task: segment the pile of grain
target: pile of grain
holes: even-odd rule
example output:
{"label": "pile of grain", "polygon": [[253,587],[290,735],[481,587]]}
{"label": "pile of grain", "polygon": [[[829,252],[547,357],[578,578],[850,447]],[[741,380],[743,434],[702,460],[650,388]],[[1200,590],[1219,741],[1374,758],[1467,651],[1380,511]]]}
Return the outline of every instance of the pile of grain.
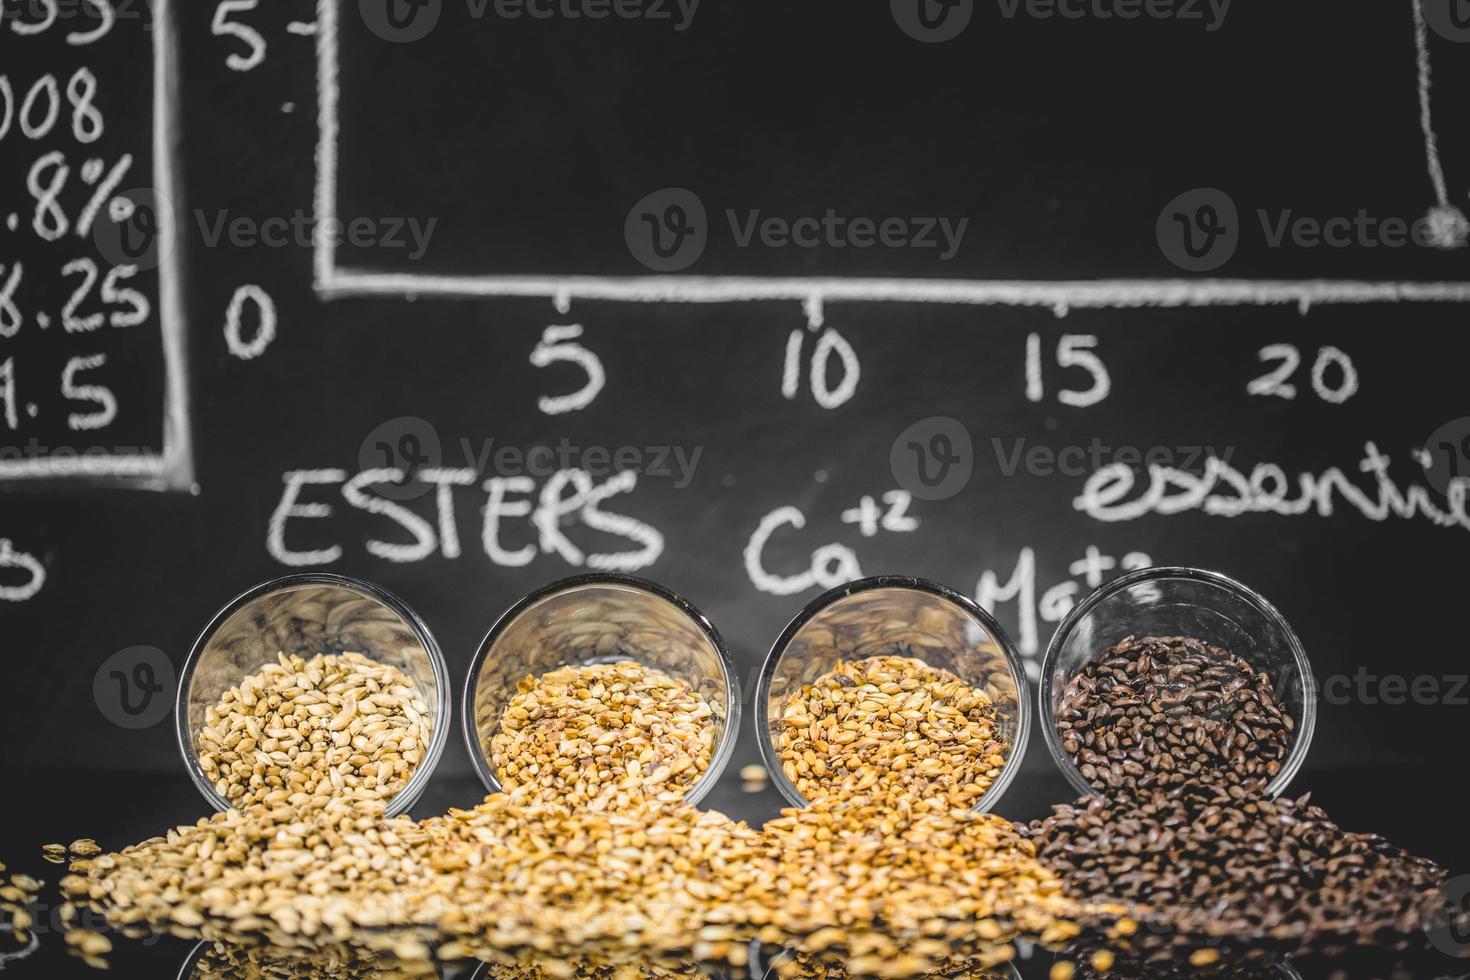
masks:
{"label": "pile of grain", "polygon": [[42,883],[27,875],[17,873],[6,877],[7,866],[0,862],[0,968],[10,958],[21,958],[33,951],[38,941],[35,935],[31,906]]}
{"label": "pile of grain", "polygon": [[1051,980],[1183,980],[1280,980],[1287,975],[1280,968],[1280,958],[1259,950],[1227,956],[1212,948],[1203,948],[1186,957],[1176,957],[1170,952],[1156,950],[1149,955],[1092,946],[1077,946],[1061,953],[1051,969]]}
{"label": "pile of grain", "polygon": [[195,960],[191,973],[184,980],[404,980],[436,976],[433,965],[426,960],[403,962],[393,957],[362,949],[341,948],[328,944],[314,950],[293,952],[258,946],[246,947],[215,942],[204,948]]}
{"label": "pile of grain", "polygon": [[822,954],[853,973],[893,976],[920,975],[961,954],[988,968],[1011,959],[1013,940],[1028,939],[1056,945],[1077,936],[1083,919],[1114,916],[1122,910],[1109,906],[1087,907],[1066,897],[1061,880],[1038,861],[1033,846],[1005,819],[968,810],[941,811],[828,800],[803,809],[791,809],[765,827],[762,837],[776,867],[768,892],[757,897],[771,914],[770,929],[760,937],[799,952]]}
{"label": "pile of grain", "polygon": [[365,802],[386,801],[403,789],[429,746],[433,721],[423,697],[411,680],[395,667],[352,652],[305,659],[284,654],[222,695],[218,703],[208,708],[195,742],[201,768],[226,802],[235,807],[287,805],[303,811],[343,797]]}
{"label": "pile of grain", "polygon": [[1193,783],[1144,793],[1094,797],[1061,807],[1032,830],[1040,858],[1064,878],[1069,893],[1079,897],[1106,897],[1148,904],[1159,930],[1143,931],[1130,945],[1138,949],[1192,950],[1202,946],[1298,953],[1330,951],[1352,945],[1401,946],[1421,931],[1440,903],[1439,890],[1448,873],[1431,862],[1405,853],[1377,836],[1345,832],[1307,799],[1274,801],[1236,787],[1211,787]]}
{"label": "pile of grain", "polygon": [[572,977],[581,980],[709,980],[710,975],[700,967],[686,964],[659,965],[634,961],[613,963],[589,958],[581,958],[569,962],[540,960],[533,958],[503,963],[491,962],[487,966],[482,980],[567,980]]}
{"label": "pile of grain", "polygon": [[[406,741],[427,739],[419,708],[394,679],[322,662],[284,659],[223,698],[202,737],[224,795],[242,805],[113,854],[75,854],[62,887],[71,901],[99,912],[115,927],[227,942],[264,942],[274,949],[318,958],[359,947],[393,954],[409,973],[428,965],[432,941],[439,959],[480,958],[511,972],[526,969],[525,952],[538,956],[535,969],[565,976],[595,955],[598,968],[629,976],[652,958],[683,957],[745,965],[750,938],[813,955],[855,973],[911,977],[959,954],[981,968],[1009,960],[1015,938],[1061,943],[1077,935],[1079,919],[1096,911],[1070,900],[1010,823],[943,802],[971,798],[997,764],[987,700],[890,658],[853,666],[855,682],[835,689],[900,700],[872,723],[898,743],[917,731],[929,761],[905,777],[896,752],[866,752],[882,769],[868,780],[859,754],[844,760],[824,799],[808,809],[787,811],[762,831],[683,803],[683,793],[709,765],[713,740],[709,704],[668,674],[632,663],[563,669],[527,681],[506,708],[494,755],[509,789],[476,807],[417,822],[385,815],[385,800],[400,782],[377,776],[378,762],[409,763]],[[872,698],[866,696],[829,713],[840,724]]]}
{"label": "pile of grain", "polygon": [[832,671],[793,692],[783,705],[773,742],[785,775],[807,801],[864,799],[886,804],[931,807],[942,810],[973,807],[1000,774],[1008,748],[1000,734],[996,711],[989,696],[950,672],[909,657],[878,656],[852,661],[840,660]]}
{"label": "pile of grain", "polygon": [[[208,710],[195,740],[201,767],[233,808],[108,855],[89,840],[71,847],[70,873],[60,884],[73,909],[83,904],[126,933],[142,930],[223,941],[249,938],[286,950],[357,941],[361,930],[411,925],[401,904],[401,893],[430,870],[423,851],[430,838],[411,818],[386,818],[386,803],[404,788],[427,748],[433,723],[421,693],[400,670],[353,652],[305,658],[283,654],[221,696]],[[427,949],[413,937],[379,936],[374,938],[408,960],[427,958]],[[49,845],[45,857],[63,858],[59,845]]]}
{"label": "pile of grain", "polygon": [[1294,741],[1296,722],[1277,697],[1275,679],[1221,647],[1188,637],[1128,637],[1088,664],[1066,683],[1057,712],[1057,730],[1063,746],[1085,780],[1100,789],[1147,789],[1191,781],[1211,785],[1249,784],[1263,787],[1278,775]]}
{"label": "pile of grain", "polygon": [[682,803],[683,790],[708,766],[712,747],[709,705],[683,685],[659,671],[628,663],[561,670],[527,682],[508,708],[498,747],[509,783],[533,779],[472,809],[422,821],[385,817],[385,802],[403,781],[376,778],[378,764],[416,762],[405,736],[427,739],[421,705],[400,689],[403,682],[353,658],[284,658],[225,695],[208,716],[199,746],[221,794],[241,806],[113,854],[76,856],[62,886],[69,899],[100,912],[111,925],[221,941],[262,940],[277,951],[309,951],[331,943],[385,950],[412,963],[428,959],[427,939],[445,940],[438,955],[451,960],[474,953],[490,960],[506,950],[537,946],[567,957],[602,943],[616,952],[666,950],[741,961],[742,888],[759,871],[754,830]]}
{"label": "pile of grain", "polygon": [[498,729],[491,740],[491,759],[498,779],[506,789],[522,787],[543,798],[597,810],[628,807],[649,796],[665,802],[678,802],[710,764],[714,747],[713,707],[684,681],[635,661],[567,667],[523,680],[502,715]]}
{"label": "pile of grain", "polygon": [[1124,955],[1190,958],[1205,966],[1222,952],[1327,953],[1354,945],[1402,946],[1422,931],[1441,904],[1439,890],[1449,874],[1433,863],[1406,853],[1376,836],[1345,832],[1307,798],[1274,801],[1266,791],[1291,749],[1297,724],[1277,698],[1278,682],[1220,647],[1185,637],[1128,637],[1072,677],[1063,692],[1057,721],[1063,745],[1084,776],[1106,791],[1061,807],[1029,829],[1041,860],[1063,877],[1069,894],[1080,900],[1106,898],[1146,905],[1148,928],[1116,945]]}
{"label": "pile of grain", "polygon": [[[848,980],[855,976],[843,963],[834,961],[827,957],[806,953],[784,952],[771,960],[771,968],[781,980]],[[1010,974],[1008,969],[985,964],[979,960],[950,956],[939,962],[933,970],[926,971],[921,977],[937,980],[1009,980]]]}
{"label": "pile of grain", "polygon": [[431,839],[432,872],[405,893],[406,902],[451,943],[439,952],[446,958],[487,957],[494,951],[530,946],[545,952],[609,948],[656,954],[690,953],[697,958],[744,963],[745,947],[741,929],[747,919],[749,891],[772,873],[760,850],[760,836],[743,823],[678,802],[647,799],[625,809],[600,811],[544,800],[524,790],[491,796],[477,808],[425,821],[422,826]]}
{"label": "pile of grain", "polygon": [[[225,811],[115,853],[74,860],[60,887],[72,903],[85,903],[115,927],[137,926],[182,937],[226,941],[255,937],[283,949],[310,948],[324,941],[354,942],[364,929],[411,925],[401,895],[430,872],[426,851],[430,836],[409,817],[385,818],[382,805],[342,799],[300,812],[287,806]],[[406,959],[423,958],[425,950],[413,940],[391,945]]]}

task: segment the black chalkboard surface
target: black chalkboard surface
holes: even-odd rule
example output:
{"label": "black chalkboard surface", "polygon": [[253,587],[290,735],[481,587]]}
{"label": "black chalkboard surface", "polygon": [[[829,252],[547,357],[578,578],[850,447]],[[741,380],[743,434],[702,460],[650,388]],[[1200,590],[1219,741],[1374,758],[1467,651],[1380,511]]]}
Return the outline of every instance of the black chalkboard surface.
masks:
{"label": "black chalkboard surface", "polygon": [[[309,567],[361,576],[400,594],[431,625],[460,683],[484,630],[519,596],[562,575],[630,571],[689,596],[724,633],[749,683],[783,624],[825,587],[863,575],[903,572],[944,583],[994,609],[1034,669],[1069,605],[1129,566],[1170,563],[1216,569],[1254,586],[1279,607],[1303,639],[1325,693],[1314,746],[1298,782],[1349,828],[1378,831],[1453,868],[1470,867],[1458,790],[1470,696],[1460,615],[1470,526],[1461,476],[1470,476],[1465,202],[1470,150],[1462,122],[1470,33],[1455,0],[1397,0],[1371,5],[1025,0],[853,4],[643,0],[210,0],[4,0],[0,13],[0,607],[10,695],[3,716],[10,798],[27,811],[7,845],[26,851],[69,832],[118,845],[203,813],[178,760],[168,716],[171,676],[216,608],[252,583]],[[1068,794],[1039,737],[999,811],[1029,819]],[[714,806],[760,821],[780,806],[775,794],[743,795],[732,770],[758,758],[749,726]],[[479,791],[456,738],[421,809],[474,802]],[[116,807],[130,837],[99,826]]]}

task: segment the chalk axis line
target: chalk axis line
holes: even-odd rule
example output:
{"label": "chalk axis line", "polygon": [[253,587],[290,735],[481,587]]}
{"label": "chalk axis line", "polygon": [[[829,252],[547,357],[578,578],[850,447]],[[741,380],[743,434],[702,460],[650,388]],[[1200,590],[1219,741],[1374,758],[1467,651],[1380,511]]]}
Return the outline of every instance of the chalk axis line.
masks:
{"label": "chalk axis line", "polygon": [[[161,249],[158,304],[165,372],[162,452],[93,454],[15,460],[0,458],[0,487],[8,481],[22,481],[26,484],[62,482],[162,491],[197,492],[189,407],[187,354],[181,272],[184,236],[175,233],[171,248]],[[151,132],[151,150],[153,157],[153,185],[166,200],[183,201],[177,163],[178,75],[178,24],[171,2],[153,2]]]}
{"label": "chalk axis line", "polygon": [[[1074,309],[1251,305],[1296,305],[1304,314],[1314,305],[1388,303],[1470,303],[1470,282],[1222,279],[964,280],[850,277],[836,278],[705,276],[446,275],[378,272],[337,266],[336,243],[320,235],[314,244],[314,288],[323,299],[362,296],[522,297],[549,299],[564,314],[574,299],[609,301],[715,303],[790,299],[804,304],[813,322],[819,322],[824,301],[895,302],[1043,307],[1062,315]],[[318,136],[315,200],[316,215],[323,222],[337,220],[339,112],[339,13],[342,0],[317,0]],[[1427,121],[1428,67],[1420,33],[1421,97]],[[1439,172],[1433,140],[1429,141],[1431,175]],[[1413,0],[1418,18],[1422,0]]]}

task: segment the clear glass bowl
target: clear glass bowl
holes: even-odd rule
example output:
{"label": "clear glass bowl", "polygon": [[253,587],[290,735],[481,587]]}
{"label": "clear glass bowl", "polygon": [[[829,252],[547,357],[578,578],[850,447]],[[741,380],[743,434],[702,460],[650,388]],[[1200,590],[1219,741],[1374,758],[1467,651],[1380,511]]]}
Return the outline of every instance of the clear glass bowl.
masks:
{"label": "clear glass bowl", "polygon": [[428,748],[405,787],[387,803],[390,817],[405,813],[422,795],[446,745],[452,721],[451,693],[447,666],[429,628],[405,603],[383,588],[364,581],[328,573],[302,573],[263,583],[237,597],[218,612],[196,641],[180,676],[175,712],[178,745],[191,779],[210,805],[220,812],[230,808],[201,769],[193,737],[203,724],[205,713],[221,696],[283,652],[309,658],[316,655],[353,652],[396,667],[415,683],[435,721]]}
{"label": "clear glass bowl", "polygon": [[1002,736],[1010,746],[1001,773],[974,806],[979,813],[993,809],[1018,772],[1029,739],[1030,705],[1024,668],[1017,651],[997,621],[973,601],[941,585],[913,577],[885,576],[852,582],[829,591],[812,602],[784,629],[764,663],[756,692],[757,732],[761,754],[776,788],[791,805],[804,808],[809,803],[787,777],[775,747],[776,726],[790,694],[833,670],[838,660],[897,654],[921,659],[935,667],[946,669],[991,697],[999,719]]}
{"label": "clear glass bowl", "polygon": [[1041,668],[1040,707],[1047,747],[1071,785],[1081,796],[1096,792],[1065,753],[1055,717],[1066,685],[1085,665],[1128,636],[1188,636],[1222,647],[1274,678],[1276,694],[1295,722],[1294,741],[1281,769],[1266,789],[1270,797],[1280,796],[1301,768],[1312,740],[1317,710],[1315,681],[1303,646],[1283,616],[1266,600],[1250,588],[1216,572],[1182,567],[1153,567],[1127,573],[1091,592],[1070,611],[1052,638]]}
{"label": "clear glass bowl", "polygon": [[462,697],[464,733],[471,760],[484,785],[493,792],[503,789],[490,761],[490,745],[504,711],[522,679],[570,666],[636,661],[686,681],[712,705],[717,730],[711,764],[685,795],[687,803],[699,803],[715,785],[734,751],[742,709],[739,679],[725,643],[710,621],[686,599],[654,583],[623,575],[585,575],[558,581],[528,594],[504,613],[487,634],[472,663]]}

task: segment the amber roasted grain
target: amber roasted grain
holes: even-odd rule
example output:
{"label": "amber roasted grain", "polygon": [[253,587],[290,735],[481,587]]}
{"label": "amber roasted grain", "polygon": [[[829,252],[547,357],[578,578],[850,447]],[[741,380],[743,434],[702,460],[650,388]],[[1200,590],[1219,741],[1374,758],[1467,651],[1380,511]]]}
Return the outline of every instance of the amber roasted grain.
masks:
{"label": "amber roasted grain", "polygon": [[973,807],[1002,771],[1008,750],[991,697],[949,672],[908,657],[880,656],[840,662],[831,672],[791,694],[775,720],[774,745],[784,773],[806,800],[835,799],[906,800],[913,804],[945,809]]}

